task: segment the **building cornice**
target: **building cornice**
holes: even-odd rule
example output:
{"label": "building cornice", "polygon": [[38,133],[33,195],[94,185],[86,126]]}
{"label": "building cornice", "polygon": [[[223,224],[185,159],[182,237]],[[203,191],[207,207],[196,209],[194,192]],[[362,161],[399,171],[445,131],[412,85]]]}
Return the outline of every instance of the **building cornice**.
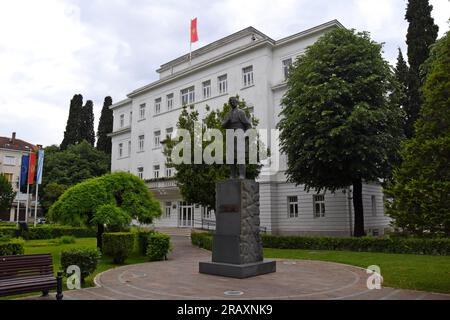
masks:
{"label": "building cornice", "polygon": [[127,133],[131,132],[131,126],[127,126],[127,127],[122,128],[119,130],[113,132],[107,135],[109,137],[113,137]]}
{"label": "building cornice", "polygon": [[113,110],[126,105],[132,103],[132,99],[126,98],[128,99],[125,99],[114,104],[109,107],[109,109]]}

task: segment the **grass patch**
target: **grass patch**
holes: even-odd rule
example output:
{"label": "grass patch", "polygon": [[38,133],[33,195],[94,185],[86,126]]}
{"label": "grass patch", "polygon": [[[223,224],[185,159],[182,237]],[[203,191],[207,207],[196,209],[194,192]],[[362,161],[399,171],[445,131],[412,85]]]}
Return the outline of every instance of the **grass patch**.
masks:
{"label": "grass patch", "polygon": [[435,256],[404,254],[373,253],[341,251],[322,251],[291,249],[264,249],[265,258],[293,259],[314,260],[334,262],[357,266],[364,268],[373,265],[378,265],[381,269],[381,273],[384,278],[384,286],[398,288],[433,292],[450,293],[450,256]]}
{"label": "grass patch", "polygon": [[[25,254],[51,254],[53,259],[53,267],[55,274],[61,270],[60,257],[61,250],[85,247],[96,248],[96,238],[77,238],[75,243],[69,244],[65,244],[52,240],[34,240],[26,241],[24,246]],[[128,257],[125,264],[121,265],[112,264],[112,258],[103,256],[99,262],[96,270],[93,274],[86,278],[85,283],[82,287],[90,287],[95,286],[94,281],[93,281],[96,275],[107,270],[122,266],[127,265],[149,262],[147,257],[141,256],[136,251]],[[8,299],[12,299],[29,296],[36,296],[40,292],[15,296],[5,297],[0,297],[0,300]],[[63,288],[65,292],[67,290],[65,278],[63,281]]]}

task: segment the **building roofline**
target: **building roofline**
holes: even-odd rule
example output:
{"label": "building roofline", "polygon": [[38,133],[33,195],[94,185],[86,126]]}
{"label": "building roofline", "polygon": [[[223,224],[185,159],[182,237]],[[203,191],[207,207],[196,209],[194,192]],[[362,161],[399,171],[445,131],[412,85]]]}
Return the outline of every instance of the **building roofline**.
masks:
{"label": "building roofline", "polygon": [[337,19],[332,20],[319,25],[300,32],[275,41],[275,46],[283,45],[284,44],[302,37],[307,36],[314,33],[319,32],[332,27],[345,28]]}
{"label": "building roofline", "polygon": [[122,100],[114,104],[109,107],[110,110],[113,110],[122,106],[126,105],[130,103],[132,103],[132,99],[128,98],[123,100]]}
{"label": "building roofline", "polygon": [[[218,46],[246,35],[250,32],[259,34],[263,38],[238,48],[219,57],[213,58],[179,71],[171,75],[155,81],[147,85],[141,87],[127,94],[128,99],[124,100],[122,104],[117,104],[110,107],[112,110],[114,106],[118,107],[123,105],[134,97],[140,94],[159,86],[183,76],[195,70],[201,69],[208,65],[221,61],[241,52],[253,49],[262,45],[267,44],[273,47],[280,46],[297,39],[308,36],[315,33],[332,27],[345,28],[338,20],[335,19],[322,24],[276,41],[256,29],[252,27],[246,28],[195,51],[193,53],[197,52],[197,55],[202,54],[217,47]],[[180,63],[189,58],[189,53],[163,65],[167,67]],[[227,42],[222,42],[226,39]],[[199,51],[201,50],[208,50],[206,51]],[[162,70],[159,68],[158,72]]]}
{"label": "building roofline", "polygon": [[[193,58],[197,57],[215,49],[216,48],[228,43],[232,42],[249,34],[259,34],[262,38],[267,39],[273,42],[276,42],[266,35],[255,28],[251,26],[246,28],[220,39],[202,47],[196,50],[191,53],[192,57]],[[159,73],[179,64],[188,61],[191,55],[188,53],[161,65],[157,72]]]}

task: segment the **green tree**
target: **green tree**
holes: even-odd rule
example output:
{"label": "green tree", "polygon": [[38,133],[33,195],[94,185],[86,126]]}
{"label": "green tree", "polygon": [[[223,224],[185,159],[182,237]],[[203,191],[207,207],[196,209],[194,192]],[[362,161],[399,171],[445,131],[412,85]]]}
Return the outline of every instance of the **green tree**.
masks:
{"label": "green tree", "polygon": [[353,202],[355,215],[354,236],[364,236],[364,216],[362,198],[362,181],[377,181],[381,178],[389,177],[397,156],[401,135],[401,110],[391,100],[389,94],[396,82],[388,64],[382,57],[382,46],[371,40],[367,32],[355,32],[355,30],[335,29],[322,36],[316,43],[307,48],[306,52],[295,63],[288,79],[288,89],[282,101],[283,107],[279,124],[281,149],[288,157],[288,165],[287,174],[289,181],[304,185],[307,192],[311,189],[335,191],[353,185]]}
{"label": "green tree", "polygon": [[418,235],[429,233],[434,235],[443,234],[450,237],[450,166],[449,162],[450,152],[450,110],[449,106],[450,96],[450,35],[448,31],[445,36],[434,45],[429,59],[426,63],[428,74],[423,90],[424,102],[420,117],[416,124],[416,135],[413,139],[406,141],[401,152],[403,159],[402,166],[394,173],[394,182],[387,188],[386,193],[392,197],[394,201],[387,203],[387,212],[395,221],[396,226],[405,231]]}
{"label": "green tree", "polygon": [[95,138],[94,123],[93,102],[90,100],[88,100],[82,110],[81,120],[80,133],[80,139],[78,143],[84,140],[86,140],[91,146],[95,146]]}
{"label": "green tree", "polygon": [[406,109],[406,118],[405,133],[409,139],[414,135],[414,125],[419,115],[422,102],[422,95],[419,89],[422,87],[425,77],[421,76],[420,66],[429,58],[430,46],[435,43],[437,38],[439,29],[431,15],[433,7],[429,4],[429,0],[409,0],[405,18],[409,23],[407,35],[408,55],[408,61],[410,66],[408,80],[408,103]]}
{"label": "green tree", "polygon": [[0,174],[0,210],[10,210],[13,201],[16,195],[16,192],[14,192],[11,184],[3,174]]}
{"label": "green tree", "polygon": [[97,227],[97,247],[102,249],[102,235],[106,226],[125,226],[133,219],[145,224],[149,224],[162,213],[159,202],[148,189],[144,182],[137,177],[128,173],[118,172],[87,180],[76,185],[68,189],[51,207],[48,216],[51,221],[73,226],[78,226]]}
{"label": "green tree", "polygon": [[[168,138],[165,142],[165,154],[167,158],[167,166],[175,168],[177,184],[183,197],[187,202],[199,204],[208,208],[215,209],[215,200],[216,196],[215,191],[215,187],[217,182],[228,179],[230,172],[229,166],[225,164],[206,164],[203,158],[202,164],[194,164],[194,152],[191,152],[191,164],[174,164],[170,161],[173,147],[182,140]],[[187,129],[190,133],[192,143],[194,140],[194,124],[199,122],[203,123],[202,130],[203,137],[207,129],[219,129],[222,133],[224,140],[226,136],[225,130],[220,126],[226,114],[232,109],[228,103],[223,106],[222,110],[211,110],[208,106],[205,118],[201,119],[197,110],[191,110],[187,107],[183,108],[177,124],[177,129]],[[261,169],[261,165],[251,164],[247,166],[247,179],[255,179],[259,174]],[[239,103],[239,108],[243,109],[251,119],[253,127],[256,127],[260,121],[253,116],[251,116],[245,102],[241,100]],[[202,151],[212,142],[202,140]],[[225,157],[226,153],[225,146],[223,152],[224,156],[223,163],[226,163]]]}
{"label": "green tree", "polygon": [[56,146],[45,147],[45,155],[43,180],[42,189],[43,207],[45,211],[53,204],[65,189],[78,183],[90,178],[101,176],[109,171],[110,156],[93,148],[88,142],[84,141],[75,145],[71,145],[65,150],[61,150]]}
{"label": "green tree", "polygon": [[97,150],[102,151],[107,154],[111,155],[112,146],[111,137],[108,137],[108,134],[112,133],[113,129],[113,111],[109,108],[112,104],[112,98],[109,96],[105,98],[98,127],[97,136],[97,147],[96,145]]}
{"label": "green tree", "polygon": [[404,111],[408,104],[408,86],[409,68],[403,56],[401,49],[398,49],[399,52],[396,66],[394,71],[395,77],[397,81],[399,86],[399,90],[394,93],[398,95],[399,105]]}
{"label": "green tree", "polygon": [[80,94],[76,94],[73,98],[70,103],[70,107],[69,114],[63,140],[60,146],[61,149],[64,150],[70,145],[77,144],[80,140],[81,117],[83,106],[83,96]]}

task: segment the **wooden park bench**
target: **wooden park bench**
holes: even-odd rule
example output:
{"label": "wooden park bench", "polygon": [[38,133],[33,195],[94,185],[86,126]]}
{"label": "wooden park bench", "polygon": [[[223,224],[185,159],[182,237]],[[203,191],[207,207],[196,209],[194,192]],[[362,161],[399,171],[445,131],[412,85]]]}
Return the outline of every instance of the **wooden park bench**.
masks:
{"label": "wooden park bench", "polygon": [[49,290],[57,289],[56,299],[61,301],[63,297],[62,290],[62,272],[58,272],[58,275],[55,279],[53,272],[52,256],[49,254],[38,254],[34,255],[0,256],[0,296],[6,296],[41,291],[44,296],[48,296]]}

